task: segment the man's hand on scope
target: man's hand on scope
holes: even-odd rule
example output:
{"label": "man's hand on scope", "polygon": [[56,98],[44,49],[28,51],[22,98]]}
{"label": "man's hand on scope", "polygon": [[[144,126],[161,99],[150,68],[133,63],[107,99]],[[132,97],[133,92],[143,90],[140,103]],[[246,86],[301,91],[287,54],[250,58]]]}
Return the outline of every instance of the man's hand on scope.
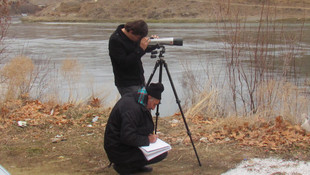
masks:
{"label": "man's hand on scope", "polygon": [[150,39],[158,39],[160,37],[156,35],[151,35]]}
{"label": "man's hand on scope", "polygon": [[141,39],[140,43],[140,47],[144,50],[146,50],[146,47],[147,49],[149,42],[150,44],[150,38],[153,38],[151,39],[156,38],[160,38],[156,35],[151,35],[151,37],[145,37]]}
{"label": "man's hand on scope", "polygon": [[145,37],[141,39],[140,43],[140,47],[144,50],[146,50],[147,47],[150,41],[151,40],[147,37]]}

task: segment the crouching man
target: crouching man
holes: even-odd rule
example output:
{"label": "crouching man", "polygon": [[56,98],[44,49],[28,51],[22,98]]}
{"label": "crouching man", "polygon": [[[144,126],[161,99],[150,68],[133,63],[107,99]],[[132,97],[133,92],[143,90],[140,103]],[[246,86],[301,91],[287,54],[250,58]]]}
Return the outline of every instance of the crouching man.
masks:
{"label": "crouching man", "polygon": [[121,97],[112,110],[106,127],[104,139],[104,148],[111,163],[114,163],[113,168],[121,175],[144,172],[152,172],[152,167],[147,166],[147,165],[159,162],[167,157],[167,152],[149,161],[148,162],[139,148],[141,146],[146,146],[157,141],[158,135],[153,134],[154,126],[150,110],[154,110],[156,106],[160,103],[162,91],[165,89],[161,83],[151,83],[148,87],[139,89],[138,93],[129,93]]}

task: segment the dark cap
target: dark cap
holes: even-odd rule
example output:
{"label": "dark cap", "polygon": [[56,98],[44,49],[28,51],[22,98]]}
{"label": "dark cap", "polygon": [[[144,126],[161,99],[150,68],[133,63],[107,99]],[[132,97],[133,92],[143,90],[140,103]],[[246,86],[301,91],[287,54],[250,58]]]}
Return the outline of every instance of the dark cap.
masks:
{"label": "dark cap", "polygon": [[149,95],[155,98],[160,100],[161,98],[161,94],[164,90],[164,87],[162,83],[151,83],[150,85],[146,87],[146,90],[148,94]]}

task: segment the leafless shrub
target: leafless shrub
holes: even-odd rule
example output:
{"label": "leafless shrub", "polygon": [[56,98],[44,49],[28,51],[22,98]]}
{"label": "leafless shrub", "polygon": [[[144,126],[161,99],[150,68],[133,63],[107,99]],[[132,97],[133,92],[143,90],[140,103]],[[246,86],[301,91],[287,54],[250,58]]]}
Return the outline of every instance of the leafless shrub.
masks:
{"label": "leafless shrub", "polygon": [[[284,23],[276,22],[277,11],[276,7],[272,8],[269,1],[263,1],[262,4],[260,18],[257,24],[251,24],[247,23],[246,17],[239,15],[243,12],[237,11],[233,12],[228,10],[230,7],[221,7],[218,14],[219,20],[219,33],[225,45],[225,51],[224,56],[227,62],[227,74],[229,79],[228,84],[230,88],[233,106],[235,113],[245,115],[257,113],[261,103],[263,100],[258,95],[258,90],[262,84],[269,84],[269,82],[279,81],[279,85],[283,81],[287,81],[287,76],[295,77],[294,81],[297,82],[296,59],[299,53],[299,44],[302,33],[303,23],[301,23],[301,29],[298,33],[286,32]],[[282,73],[277,75],[274,70],[282,64]],[[280,104],[280,101],[275,102]],[[279,89],[272,89],[278,91]]]}
{"label": "leafless shrub", "polygon": [[[205,88],[201,88],[197,83],[197,78],[192,72],[188,72],[182,77],[185,82],[183,85],[189,91],[186,98],[192,97],[196,100],[192,100],[188,109],[188,114],[196,115],[194,114],[201,112],[201,108],[206,108],[204,115],[210,114],[216,116],[211,109],[224,110],[224,112],[218,112],[229,116],[249,116],[253,115],[261,117],[275,117],[280,115],[296,123],[300,122],[298,118],[303,113],[309,113],[309,99],[302,94],[298,85],[300,81],[298,80],[297,59],[302,53],[301,43],[303,31],[304,21],[300,19],[300,23],[296,23],[295,26],[301,29],[294,32],[287,30],[284,22],[277,20],[277,7],[269,1],[262,1],[260,17],[255,23],[248,22],[246,13],[240,9],[230,7],[230,1],[226,1],[222,0],[214,5],[214,13],[217,18],[218,35],[224,44],[224,48],[223,56],[226,61],[226,85],[218,86],[216,90],[210,80],[204,81]],[[216,107],[210,108],[214,103]],[[209,76],[208,71],[204,76]],[[224,88],[228,86],[228,90]]]}
{"label": "leafless shrub", "polygon": [[185,70],[182,75],[181,83],[183,90],[185,98],[183,107],[187,111],[185,116],[194,116],[198,115],[206,117],[204,118],[211,117],[216,117],[214,116],[220,117],[225,115],[224,106],[225,108],[225,102],[220,98],[222,95],[220,89],[222,89],[223,83],[218,81],[220,74],[214,75],[215,70],[212,64],[206,63],[208,67],[205,67],[201,70],[193,70],[190,63],[187,62],[183,64],[183,69]]}
{"label": "leafless shrub", "polygon": [[32,95],[38,98],[43,95],[44,91],[47,87],[47,82],[46,78],[49,71],[46,67],[40,66],[36,66],[33,61],[29,58],[24,56],[19,56],[14,58],[6,64],[4,66],[0,71],[0,79],[1,91],[3,99],[1,100],[9,100],[24,97],[29,97]]}
{"label": "leafless shrub", "polygon": [[0,62],[3,58],[1,56],[5,49],[3,41],[4,41],[4,37],[6,36],[10,23],[10,19],[11,19],[9,15],[9,4],[8,0],[1,0],[0,3]]}
{"label": "leafless shrub", "polygon": [[289,82],[281,81],[270,80],[270,81],[259,84],[256,92],[257,102],[257,111],[255,115],[260,116],[267,118],[278,116],[283,116],[284,118],[292,123],[301,123],[303,119],[299,117],[304,113],[307,113],[310,109],[309,110],[310,99],[305,96],[302,92],[299,87]]}
{"label": "leafless shrub", "polygon": [[5,65],[1,71],[1,77],[5,87],[6,87],[5,100],[14,99],[20,96],[29,92],[33,78],[34,65],[31,59],[22,56],[20,57],[15,58]]}
{"label": "leafless shrub", "polygon": [[[31,88],[32,92],[31,94],[34,99],[38,99],[42,100],[45,96],[49,95],[48,93],[54,83],[54,82],[51,81],[53,75],[52,74],[53,70],[52,72],[53,67],[51,67],[51,63],[49,58],[45,58],[41,60],[43,61],[34,61],[35,65],[35,69],[33,73],[34,75],[33,83]],[[56,97],[54,98],[58,98],[60,97],[55,94],[57,94],[56,92],[51,94],[54,96]]]}
{"label": "leafless shrub", "polygon": [[73,102],[78,99],[78,94],[76,87],[78,80],[79,82],[81,70],[82,68],[78,61],[71,59],[67,59],[62,62],[62,65],[60,70],[64,79],[67,83],[69,88],[68,102]]}

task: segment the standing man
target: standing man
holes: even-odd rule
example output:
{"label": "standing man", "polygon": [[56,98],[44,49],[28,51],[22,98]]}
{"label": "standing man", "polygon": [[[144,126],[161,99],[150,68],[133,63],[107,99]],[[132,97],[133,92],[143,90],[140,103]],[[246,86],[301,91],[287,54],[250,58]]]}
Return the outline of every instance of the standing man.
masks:
{"label": "standing man", "polygon": [[152,168],[145,165],[156,163],[166,158],[167,152],[152,159],[147,161],[143,153],[139,148],[141,146],[146,146],[157,141],[158,135],[153,134],[154,128],[154,124],[150,110],[154,110],[156,106],[160,103],[161,95],[164,89],[163,85],[160,83],[151,83],[147,88],[142,87],[137,93],[128,93],[122,96],[120,100],[116,104],[112,110],[107,123],[104,138],[104,148],[111,163],[114,163],[113,167],[121,175],[140,172],[151,172]]}
{"label": "standing man", "polygon": [[[136,21],[128,22],[125,24],[119,25],[110,38],[109,43],[109,53],[113,68],[114,78],[115,84],[119,92],[122,96],[127,93],[137,92],[138,89],[145,85],[144,71],[142,63],[141,58],[145,53],[153,50],[147,47],[150,41],[148,37],[146,37],[148,33],[148,25],[142,20],[138,20]],[[158,36],[151,36],[154,37]]]}

